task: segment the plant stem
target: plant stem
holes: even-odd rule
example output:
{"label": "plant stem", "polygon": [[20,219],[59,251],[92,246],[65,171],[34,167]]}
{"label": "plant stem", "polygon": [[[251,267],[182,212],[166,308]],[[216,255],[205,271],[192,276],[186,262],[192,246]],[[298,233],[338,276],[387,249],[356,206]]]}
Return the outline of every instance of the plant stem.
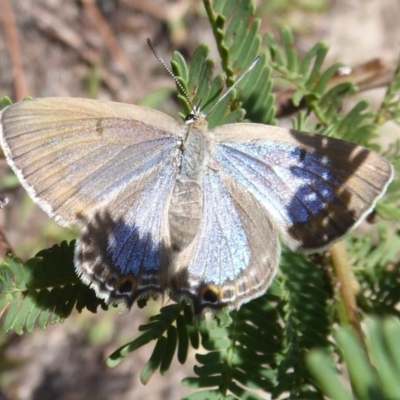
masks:
{"label": "plant stem", "polygon": [[358,337],[363,347],[366,348],[363,334],[357,313],[356,294],[359,289],[358,283],[353,273],[353,269],[348,259],[347,251],[343,241],[339,241],[330,248],[330,253],[334,272],[338,281],[338,290],[340,295],[339,312],[339,320],[342,325],[351,325],[354,331]]}

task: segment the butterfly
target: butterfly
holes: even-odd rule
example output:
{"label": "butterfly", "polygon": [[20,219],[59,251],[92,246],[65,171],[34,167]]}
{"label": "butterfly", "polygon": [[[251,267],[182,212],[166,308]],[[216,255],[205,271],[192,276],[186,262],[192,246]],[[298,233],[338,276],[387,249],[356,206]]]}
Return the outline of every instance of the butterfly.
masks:
{"label": "butterfly", "polygon": [[92,287],[98,296],[108,303],[124,303],[129,307],[140,297],[168,293],[174,299],[188,300],[197,314],[206,309],[236,308],[264,293],[277,272],[282,242],[291,249],[308,252],[320,250],[342,237],[368,214],[385,191],[393,176],[393,168],[387,160],[375,152],[350,142],[305,132],[254,123],[224,124],[208,131],[206,117],[195,107],[183,124],[158,111],[140,106],[79,98],[43,98],[17,103],[6,108],[0,113],[0,143],[9,164],[33,200],[52,218],[64,226],[80,225],[81,230],[75,249],[75,268],[82,281]]}

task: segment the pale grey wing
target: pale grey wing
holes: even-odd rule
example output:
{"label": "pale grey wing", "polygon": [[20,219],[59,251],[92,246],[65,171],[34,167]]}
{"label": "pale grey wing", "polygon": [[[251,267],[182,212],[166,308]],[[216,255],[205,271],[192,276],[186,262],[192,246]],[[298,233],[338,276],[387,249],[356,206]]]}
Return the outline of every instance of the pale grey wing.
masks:
{"label": "pale grey wing", "polygon": [[264,209],[252,195],[228,176],[222,176],[216,171],[210,168],[205,171],[202,181],[203,197],[203,211],[198,233],[190,245],[175,258],[172,278],[170,282],[172,297],[189,299],[193,306],[195,313],[199,313],[204,309],[219,309],[226,306],[230,309],[238,309],[240,305],[264,293],[276,272],[279,260],[280,250],[278,235],[273,224]]}
{"label": "pale grey wing", "polygon": [[141,179],[148,174],[153,174],[176,157],[178,137],[181,127],[176,121],[164,114],[147,108],[124,104],[86,99],[58,98],[46,98],[21,102],[8,107],[1,112],[0,127],[0,139],[2,147],[9,163],[32,198],[52,217],[62,225],[69,226],[86,216],[90,215],[92,209],[103,203],[107,204],[132,182],[140,186]]}
{"label": "pale grey wing", "polygon": [[314,134],[257,124],[233,124],[218,127],[212,131],[215,142],[211,157],[214,163],[213,167],[229,177],[258,200],[267,211],[279,230],[283,241],[291,248],[311,251],[320,249],[343,236],[347,231],[355,226],[372,208],[385,191],[393,176],[393,169],[390,163],[378,154],[363,147],[349,142]]}
{"label": "pale grey wing", "polygon": [[173,119],[161,113],[142,107],[83,99],[57,98],[47,98],[18,103],[2,110],[0,140],[8,161],[33,199],[51,216],[64,225],[71,225],[79,221],[85,226],[78,241],[75,260],[77,271],[86,283],[90,283],[101,297],[108,301],[125,301],[129,303],[144,292],[163,291],[165,284],[167,248],[169,240],[164,220],[176,174],[175,167],[180,127]]}

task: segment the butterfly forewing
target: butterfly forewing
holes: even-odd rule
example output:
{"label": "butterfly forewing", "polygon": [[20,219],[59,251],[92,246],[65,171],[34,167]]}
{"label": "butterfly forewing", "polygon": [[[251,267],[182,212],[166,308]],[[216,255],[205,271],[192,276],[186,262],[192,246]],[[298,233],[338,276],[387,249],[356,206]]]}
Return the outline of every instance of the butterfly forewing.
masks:
{"label": "butterfly forewing", "polygon": [[81,99],[49,98],[18,103],[4,110],[1,115],[1,141],[8,161],[33,199],[50,215],[65,225],[71,225],[79,221],[84,227],[77,243],[75,262],[77,271],[85,283],[91,284],[99,296],[110,302],[123,301],[129,304],[139,295],[148,292],[163,292],[167,283],[167,276],[169,239],[166,223],[166,216],[176,173],[177,151],[181,126],[174,120],[159,112],[135,106]]}
{"label": "butterfly forewing", "polygon": [[212,131],[218,144],[214,147],[213,156],[219,168],[252,194],[261,203],[275,223],[284,242],[293,249],[317,250],[325,247],[342,236],[353,227],[369,212],[385,190],[392,177],[393,172],[390,163],[375,152],[349,142],[314,134],[281,128],[256,124],[233,124],[217,127]]}
{"label": "butterfly forewing", "polygon": [[1,139],[3,148],[10,164],[31,196],[53,217],[66,226],[73,224],[103,203],[109,203],[132,181],[140,181],[141,175],[150,173],[175,157],[180,125],[170,117],[154,110],[128,105],[117,106],[117,103],[96,101],[87,99],[47,98],[18,103],[5,109],[1,115],[2,134]]}

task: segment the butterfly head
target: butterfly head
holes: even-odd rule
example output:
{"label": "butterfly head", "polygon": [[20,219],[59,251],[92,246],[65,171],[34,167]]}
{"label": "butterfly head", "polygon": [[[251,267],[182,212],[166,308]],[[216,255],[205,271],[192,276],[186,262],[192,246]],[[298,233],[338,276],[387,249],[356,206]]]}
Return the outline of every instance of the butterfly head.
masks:
{"label": "butterfly head", "polygon": [[200,106],[197,105],[193,107],[191,112],[186,116],[185,121],[184,120],[186,126],[192,126],[197,129],[204,129],[208,126],[207,125],[206,115],[201,112],[200,110]]}

